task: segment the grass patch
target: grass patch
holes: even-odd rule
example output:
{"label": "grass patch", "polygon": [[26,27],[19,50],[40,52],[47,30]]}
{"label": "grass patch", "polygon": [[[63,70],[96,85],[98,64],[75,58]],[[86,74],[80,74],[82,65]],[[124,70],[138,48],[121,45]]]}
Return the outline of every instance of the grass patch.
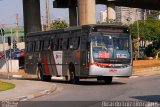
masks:
{"label": "grass patch", "polygon": [[0,91],[3,91],[14,88],[15,86],[15,84],[4,82],[0,81]]}

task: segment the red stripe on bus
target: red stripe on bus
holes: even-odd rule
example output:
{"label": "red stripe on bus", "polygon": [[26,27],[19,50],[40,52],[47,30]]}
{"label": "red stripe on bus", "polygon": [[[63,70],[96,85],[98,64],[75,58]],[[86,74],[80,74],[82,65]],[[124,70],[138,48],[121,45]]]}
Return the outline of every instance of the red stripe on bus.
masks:
{"label": "red stripe on bus", "polygon": [[102,66],[107,67],[111,66],[111,64],[103,63],[94,62],[92,63],[88,63],[87,67],[94,65],[98,66]]}
{"label": "red stripe on bus", "polygon": [[45,54],[44,56],[44,67],[46,75],[49,75],[49,68],[47,64],[47,58]]}

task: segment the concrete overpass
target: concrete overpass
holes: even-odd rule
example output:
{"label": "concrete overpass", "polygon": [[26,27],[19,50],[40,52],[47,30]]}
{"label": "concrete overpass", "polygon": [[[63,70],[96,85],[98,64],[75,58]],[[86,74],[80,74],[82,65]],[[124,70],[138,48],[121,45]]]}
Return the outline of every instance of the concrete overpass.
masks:
{"label": "concrete overpass", "polygon": [[[96,23],[96,12],[95,14],[96,8],[95,4],[100,4],[107,5],[108,13],[108,19],[112,19],[114,20],[116,18],[115,13],[115,6],[124,6],[138,8],[143,8],[147,9],[160,10],[160,0],[57,0],[53,1],[53,7],[56,8],[69,8],[69,13],[70,25],[72,26],[88,24],[92,24]],[[24,21],[24,28],[25,34],[29,32],[41,31],[41,26],[40,7],[40,0],[23,0]]]}
{"label": "concrete overpass", "polygon": [[[115,2],[113,3],[117,6],[123,6],[137,8],[151,9],[156,10],[160,10],[160,0],[96,0],[96,4],[102,4],[106,5],[110,2]],[[54,8],[66,8],[76,6],[78,6],[77,3],[78,0],[56,0],[53,2]]]}

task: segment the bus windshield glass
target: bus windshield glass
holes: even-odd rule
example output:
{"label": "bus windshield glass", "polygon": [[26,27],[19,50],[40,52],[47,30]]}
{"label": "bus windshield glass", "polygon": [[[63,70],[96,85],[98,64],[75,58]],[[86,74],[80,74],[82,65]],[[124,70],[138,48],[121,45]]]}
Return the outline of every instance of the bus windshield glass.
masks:
{"label": "bus windshield glass", "polygon": [[93,33],[91,39],[92,37],[92,47],[93,57],[95,61],[102,62],[119,63],[120,63],[124,62],[129,63],[131,59],[131,50],[129,38],[129,34],[117,33],[109,33],[111,34],[103,33]]}

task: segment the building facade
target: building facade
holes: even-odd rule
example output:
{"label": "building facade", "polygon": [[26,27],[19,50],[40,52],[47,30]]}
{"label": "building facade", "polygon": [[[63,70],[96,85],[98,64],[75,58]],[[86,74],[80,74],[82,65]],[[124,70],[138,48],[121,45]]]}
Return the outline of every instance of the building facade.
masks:
{"label": "building facade", "polygon": [[[144,9],[135,8],[123,7],[119,7],[117,5],[115,9],[116,13],[116,21],[117,23],[130,24],[134,23],[136,20],[145,20],[146,18],[146,14],[144,13],[146,13]],[[100,14],[100,22],[103,23],[101,22],[106,22],[107,20],[107,10],[103,10],[105,11],[101,11]]]}
{"label": "building facade", "polygon": [[107,21],[107,10],[103,10],[105,11],[100,11],[100,22],[102,23]]}
{"label": "building facade", "polygon": [[131,24],[135,22],[137,20],[145,20],[146,15],[145,14],[145,10],[143,9],[136,8],[122,7],[118,7],[117,5],[116,10],[116,21],[119,23],[127,24]]}

